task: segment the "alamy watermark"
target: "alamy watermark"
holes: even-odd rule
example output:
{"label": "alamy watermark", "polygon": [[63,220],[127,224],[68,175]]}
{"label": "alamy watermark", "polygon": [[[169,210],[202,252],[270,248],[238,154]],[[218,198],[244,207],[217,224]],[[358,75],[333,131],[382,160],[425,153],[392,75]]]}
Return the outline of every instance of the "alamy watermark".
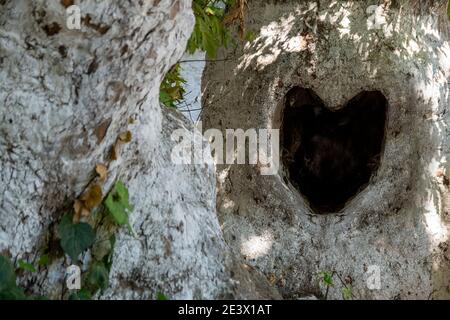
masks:
{"label": "alamy watermark", "polygon": [[367,20],[367,26],[369,30],[378,29],[382,29],[385,24],[387,23],[385,9],[382,5],[369,5],[371,6],[367,7],[366,12],[369,16]]}
{"label": "alamy watermark", "polygon": [[[225,132],[217,129],[208,129],[202,134],[202,123],[199,122],[197,129],[191,132],[181,129],[175,129],[170,138],[177,143],[172,150],[171,157],[172,163],[177,164],[203,164],[207,163],[226,164],[244,164],[257,165],[260,169],[261,175],[273,175],[277,173],[279,168],[279,156],[280,152],[279,129],[257,129],[251,128],[244,131],[243,129],[226,129]],[[208,140],[211,146],[205,147],[203,139]]]}
{"label": "alamy watermark", "polygon": [[369,290],[380,290],[381,288],[381,270],[380,266],[376,265],[370,265],[369,267],[368,265],[366,272],[365,271],[366,279],[366,285]]}
{"label": "alamy watermark", "polygon": [[80,7],[76,5],[73,5],[66,8],[66,25],[69,30],[80,30],[81,28],[81,11]]}
{"label": "alamy watermark", "polygon": [[80,290],[81,288],[81,270],[79,266],[75,265],[70,265],[70,266],[66,268],[66,287],[70,290]]}
{"label": "alamy watermark", "polygon": [[[374,29],[382,29],[383,25],[387,24],[386,15],[386,8],[382,5],[369,5],[366,9],[366,14],[368,15],[367,22],[367,26],[369,30]],[[66,25],[69,30],[80,30],[82,21],[81,16],[81,8],[77,5],[72,5],[66,8]],[[310,21],[312,16],[305,19],[305,24],[312,29],[316,30],[317,26],[317,21]],[[312,9],[316,9],[318,7],[314,4]],[[145,15],[143,11],[142,15]]]}

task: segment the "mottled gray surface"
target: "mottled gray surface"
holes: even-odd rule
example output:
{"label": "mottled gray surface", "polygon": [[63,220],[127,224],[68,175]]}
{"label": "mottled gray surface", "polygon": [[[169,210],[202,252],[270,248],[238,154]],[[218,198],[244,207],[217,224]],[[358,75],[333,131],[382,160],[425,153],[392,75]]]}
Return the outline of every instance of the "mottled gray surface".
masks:
{"label": "mottled gray surface", "polygon": [[[102,299],[117,298],[131,298],[146,299],[155,297],[156,292],[163,292],[172,299],[211,299],[223,293],[229,284],[226,268],[227,248],[223,240],[215,212],[215,182],[214,165],[177,165],[170,162],[170,154],[175,144],[171,139],[172,132],[183,127],[189,134],[193,128],[183,122],[179,113],[164,111],[161,140],[156,144],[151,159],[147,154],[139,152],[138,156],[129,159],[121,170],[121,180],[127,180],[132,203],[136,206],[131,220],[138,237],[133,236],[126,228],[121,229],[118,235],[113,258],[114,263],[110,276],[110,287],[101,297]],[[134,150],[142,150],[138,145]]]}
{"label": "mottled gray surface", "polygon": [[[330,109],[338,109],[362,90],[380,90],[389,101],[388,120],[384,153],[380,167],[368,186],[347,204],[341,212],[325,215],[313,214],[306,202],[293,186],[283,180],[282,173],[272,176],[261,176],[257,166],[234,165],[218,166],[218,210],[226,241],[252,265],[263,272],[280,290],[285,298],[295,298],[311,294],[324,295],[326,289],[318,283],[317,272],[334,270],[345,281],[352,282],[354,298],[382,299],[450,298],[450,268],[448,247],[449,191],[435,172],[441,167],[448,176],[450,104],[449,76],[450,72],[450,53],[449,28],[444,5],[432,9],[417,1],[410,1],[399,7],[385,5],[377,16],[381,28],[372,29],[367,7],[376,1],[326,1],[267,3],[250,0],[247,12],[247,29],[256,34],[256,39],[221,52],[224,61],[208,63],[203,78],[203,128],[279,128],[284,95],[289,89],[297,85],[313,89]],[[379,266],[381,273],[381,290],[370,290],[366,285],[369,278],[366,272],[371,265]],[[336,276],[327,298],[342,298],[340,279]]]}
{"label": "mottled gray surface", "polygon": [[[2,66],[0,70],[1,132],[0,140],[1,156],[1,200],[0,204],[2,251],[6,249],[13,256],[33,252],[50,222],[60,215],[68,200],[76,198],[93,177],[95,164],[107,161],[110,149],[119,133],[129,129],[138,131],[147,140],[141,141],[140,152],[151,155],[160,136],[162,113],[158,101],[158,90],[160,81],[165,72],[182,54],[193,23],[188,1],[164,1],[155,6],[150,0],[141,5],[136,0],[129,3],[82,1],[80,5],[82,17],[91,16],[90,24],[83,23],[81,30],[67,30],[65,8],[57,1],[3,1],[0,17],[0,59]],[[118,169],[127,158],[126,154],[113,164],[110,176],[115,179]],[[54,23],[62,29],[57,34],[47,35],[45,29]],[[96,129],[110,121],[103,139],[97,138]],[[130,117],[139,119],[135,130],[128,126]],[[104,35],[92,25],[110,27]]]}
{"label": "mottled gray surface", "polygon": [[[176,142],[170,139],[173,130],[193,131],[179,113],[162,108],[158,103],[159,85],[163,76],[182,55],[194,23],[190,0],[136,1],[78,1],[83,21],[81,30],[67,30],[65,9],[59,1],[6,0],[0,3],[0,252],[16,261],[21,258],[35,264],[48,242],[47,238],[63,214],[70,211],[74,200],[82,193],[95,175],[94,167],[98,163],[109,164],[108,177],[103,192],[107,192],[115,180],[120,179],[128,186],[134,210],[129,219],[136,235],[131,235],[126,228],[120,229],[114,251],[109,286],[99,299],[153,299],[159,291],[173,299],[233,297],[246,290],[242,297],[258,297],[254,283],[242,289],[239,280],[230,280],[230,271],[243,269],[231,264],[233,260],[223,239],[215,211],[215,174],[213,165],[176,165],[171,162],[170,154]],[[40,267],[36,273],[20,274],[20,284],[30,293],[44,294],[51,298],[67,297],[64,279],[65,268],[72,262],[67,257],[54,260],[48,267]],[[110,151],[119,134],[127,130],[132,132],[132,142],[122,146],[117,161],[109,161]],[[89,249],[77,262],[85,272],[92,258]],[[266,288],[271,293],[263,297],[277,297],[277,292]]]}

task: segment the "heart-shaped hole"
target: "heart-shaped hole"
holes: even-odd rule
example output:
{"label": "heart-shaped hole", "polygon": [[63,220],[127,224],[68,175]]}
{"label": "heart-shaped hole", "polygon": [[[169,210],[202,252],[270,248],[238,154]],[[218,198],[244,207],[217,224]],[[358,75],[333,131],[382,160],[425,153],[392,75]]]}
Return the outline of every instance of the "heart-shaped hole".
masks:
{"label": "heart-shaped hole", "polygon": [[282,118],[281,132],[282,160],[287,177],[294,186],[305,196],[313,210],[318,213],[328,213],[340,211],[349,200],[364,188],[378,169],[384,144],[385,128],[388,104],[386,99],[380,91],[363,91],[348,102],[346,106],[336,111],[331,110],[325,107],[323,102],[312,90],[298,87],[294,87],[287,93]]}

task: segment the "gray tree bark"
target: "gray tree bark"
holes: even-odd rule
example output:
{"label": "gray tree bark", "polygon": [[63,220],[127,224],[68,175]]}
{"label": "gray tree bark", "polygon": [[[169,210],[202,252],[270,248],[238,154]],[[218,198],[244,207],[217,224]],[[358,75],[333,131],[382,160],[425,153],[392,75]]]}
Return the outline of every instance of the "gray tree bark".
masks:
{"label": "gray tree bark", "polygon": [[[347,203],[343,210],[325,215],[315,214],[304,197],[285,176],[283,168],[274,176],[261,176],[258,166],[218,165],[218,212],[220,222],[225,225],[224,236],[236,253],[243,255],[247,262],[264,272],[286,297],[293,298],[311,293],[341,300],[343,289],[350,286],[355,298],[379,299],[448,298],[450,274],[449,253],[449,213],[448,164],[450,141],[449,131],[450,27],[446,13],[446,1],[346,1],[277,2],[249,0],[245,28],[255,34],[255,39],[221,51],[217,62],[208,62],[203,77],[203,128],[244,128],[280,128],[286,93],[295,86],[312,89],[330,109],[338,110],[361,91],[379,90],[386,98],[389,104],[384,151],[379,169],[366,187]],[[323,271],[334,272],[334,285],[327,290],[319,275]]]}
{"label": "gray tree bark", "polygon": [[[173,165],[170,161],[170,152],[175,142],[171,141],[170,134],[175,129],[193,130],[177,113],[162,109],[159,104],[159,85],[164,74],[181,57],[194,23],[190,0],[118,1],[49,1],[7,0],[0,3],[0,253],[15,260],[24,259],[35,264],[44,250],[55,241],[54,230],[62,215],[71,211],[75,201],[96,178],[95,166],[100,163],[108,167],[107,179],[102,186],[104,196],[118,178],[127,185],[134,208],[130,222],[137,235],[131,235],[124,227],[117,235],[109,286],[99,298],[129,298],[152,299],[159,291],[171,298],[212,298],[229,293],[233,288],[226,269],[226,248],[215,213],[215,188],[214,167],[209,165],[192,167]],[[21,275],[19,283],[31,293],[46,295],[51,298],[67,297],[64,279],[65,268],[71,263],[80,264],[84,272],[88,268],[92,254],[90,250],[72,262],[66,257],[59,257],[48,266],[40,267],[37,273]],[[67,27],[66,6],[76,4],[81,11],[81,30],[72,30]],[[132,141],[119,147],[116,160],[111,159],[111,150],[121,133],[131,131]]]}
{"label": "gray tree bark", "polygon": [[[106,1],[49,1],[7,0],[0,3],[0,254],[10,257],[17,264],[18,259],[23,259],[37,266],[40,256],[47,251],[55,255],[49,265],[39,266],[37,272],[20,274],[19,283],[31,294],[40,294],[56,299],[69,297],[65,282],[65,270],[68,265],[77,263],[86,273],[99,251],[104,250],[102,235],[108,235],[108,229],[100,224],[95,245],[73,261],[59,251],[57,225],[63,215],[74,211],[74,202],[100,180],[95,168],[99,163],[107,168],[107,174],[101,183],[103,200],[115,181],[120,180],[127,186],[134,209],[129,219],[134,234],[123,228],[117,230],[108,287],[94,297],[102,299],[153,299],[161,292],[171,299],[252,298],[279,298],[278,294],[256,270],[248,269],[232,256],[223,238],[215,210],[215,171],[213,165],[177,165],[171,162],[171,153],[177,142],[171,139],[172,132],[179,129],[190,135],[195,130],[180,113],[159,106],[159,86],[164,75],[183,53],[194,24],[190,0]],[[68,28],[66,9],[72,5],[78,6],[81,14],[81,29]]]}

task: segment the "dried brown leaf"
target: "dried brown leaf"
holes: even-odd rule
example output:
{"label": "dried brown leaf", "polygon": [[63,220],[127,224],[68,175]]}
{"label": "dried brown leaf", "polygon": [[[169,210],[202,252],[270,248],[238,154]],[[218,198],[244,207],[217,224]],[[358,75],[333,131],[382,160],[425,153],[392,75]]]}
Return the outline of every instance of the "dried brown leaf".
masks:
{"label": "dried brown leaf", "polygon": [[225,16],[223,20],[224,25],[229,25],[239,18],[240,12],[240,8],[238,7],[238,3],[236,3],[236,6],[229,11]]}
{"label": "dried brown leaf", "polygon": [[107,168],[105,165],[99,163],[99,164],[96,165],[96,169],[95,169],[97,174],[98,174],[100,182],[104,183],[106,181],[108,169]]}
{"label": "dried brown leaf", "polygon": [[81,211],[81,216],[84,217],[88,217],[90,214],[91,213],[89,209],[85,207],[83,207]]}
{"label": "dried brown leaf", "polygon": [[94,133],[97,139],[97,144],[100,144],[103,140],[110,125],[112,120],[113,119],[109,118],[99,124],[94,130]]}
{"label": "dried brown leaf", "polygon": [[101,185],[95,184],[88,189],[88,191],[83,194],[80,198],[81,202],[82,201],[85,208],[90,210],[98,206],[101,202],[103,197]]}
{"label": "dried brown leaf", "polygon": [[120,142],[125,143],[129,143],[132,139],[132,135],[130,131],[128,131],[121,133],[119,136],[119,138]]}
{"label": "dried brown leaf", "polygon": [[233,23],[234,21],[239,20],[239,37],[243,40],[245,36],[245,12],[246,0],[238,0],[235,5],[226,15],[223,20],[224,25],[229,25]]}
{"label": "dried brown leaf", "polygon": [[80,212],[81,212],[82,204],[82,202],[80,200],[76,199],[73,206],[74,210],[76,214]]}
{"label": "dried brown leaf", "polygon": [[66,8],[70,7],[70,6],[74,5],[74,0],[61,0],[61,4]]}
{"label": "dried brown leaf", "polygon": [[112,147],[111,150],[111,160],[117,160],[118,156],[118,154],[120,142],[116,141]]}
{"label": "dried brown leaf", "polygon": [[74,212],[73,219],[73,223],[77,223],[80,221],[82,208],[83,208],[83,204],[80,200],[76,199],[73,206]]}
{"label": "dried brown leaf", "polygon": [[275,285],[275,284],[277,280],[276,276],[272,273],[271,272],[268,276],[268,280],[269,282],[272,286]]}

